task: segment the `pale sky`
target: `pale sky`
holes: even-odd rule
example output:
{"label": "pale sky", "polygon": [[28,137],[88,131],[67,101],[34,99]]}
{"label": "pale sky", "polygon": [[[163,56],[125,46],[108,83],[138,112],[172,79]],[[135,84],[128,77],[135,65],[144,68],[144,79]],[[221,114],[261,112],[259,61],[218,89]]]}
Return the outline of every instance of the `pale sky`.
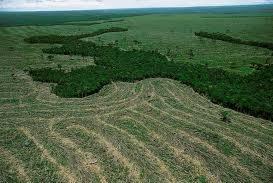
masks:
{"label": "pale sky", "polygon": [[180,7],[203,6],[210,6],[233,5],[241,5],[260,4],[273,3],[273,0],[0,0],[0,10],[11,10],[15,11],[28,10],[72,10],[95,9],[105,9],[128,8],[135,8],[156,7]]}

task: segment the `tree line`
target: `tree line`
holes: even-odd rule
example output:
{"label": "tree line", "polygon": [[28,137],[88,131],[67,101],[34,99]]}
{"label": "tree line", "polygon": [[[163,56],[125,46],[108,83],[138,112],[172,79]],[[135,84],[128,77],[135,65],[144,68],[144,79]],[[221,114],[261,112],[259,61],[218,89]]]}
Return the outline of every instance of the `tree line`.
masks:
{"label": "tree line", "polygon": [[121,22],[125,20],[123,19],[119,19],[115,20],[109,19],[111,20],[107,20],[100,22],[85,22],[87,21],[81,22],[66,22],[62,24],[59,25],[71,25],[84,26],[88,26],[97,25],[105,23],[112,23]]}
{"label": "tree line", "polygon": [[[206,66],[181,62],[177,63],[169,61],[165,56],[156,51],[133,50],[129,51],[125,51],[111,45],[101,46],[94,43],[77,40],[72,35],[74,42],[66,42],[60,47],[54,47],[42,50],[46,53],[54,54],[94,56],[96,65],[89,66],[82,68],[73,69],[69,72],[66,72],[61,69],[44,68],[40,69],[29,69],[28,71],[35,81],[58,83],[53,89],[54,93],[62,97],[84,97],[96,93],[104,86],[114,81],[132,82],[148,78],[169,78],[181,81],[183,83],[191,86],[195,91],[205,94],[214,102],[241,112],[253,115],[254,116],[272,120],[273,118],[273,87],[272,83],[273,73],[273,65],[269,66],[252,74],[247,76],[243,76],[217,68],[210,68]],[[41,38],[40,40],[41,44],[45,39]],[[55,41],[51,40],[52,44]]]}
{"label": "tree line", "polygon": [[74,42],[80,39],[87,37],[93,37],[107,33],[112,32],[121,32],[128,31],[128,29],[126,28],[114,27],[110,27],[112,28],[100,29],[94,32],[90,33],[83,34],[77,35],[64,36],[60,35],[54,35],[38,36],[34,36],[27,38],[24,39],[25,42],[30,43],[38,43],[57,44],[62,44]]}
{"label": "tree line", "polygon": [[223,33],[215,32],[217,33],[211,33],[202,31],[200,32],[195,32],[195,35],[201,37],[207,38],[215,40],[219,40],[232,43],[239,44],[247,45],[252,46],[260,47],[269,49],[273,51],[273,43],[265,42],[252,41],[239,39],[240,38],[234,38],[230,36]]}

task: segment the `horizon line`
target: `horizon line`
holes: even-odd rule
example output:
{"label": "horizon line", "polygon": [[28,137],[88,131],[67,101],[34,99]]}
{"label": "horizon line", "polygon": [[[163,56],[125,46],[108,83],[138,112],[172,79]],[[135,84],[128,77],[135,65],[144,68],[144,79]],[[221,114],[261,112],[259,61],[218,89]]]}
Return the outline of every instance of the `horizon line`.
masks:
{"label": "horizon line", "polygon": [[121,10],[140,9],[153,9],[172,8],[196,8],[201,7],[199,8],[214,7],[226,7],[245,6],[252,6],[269,5],[273,5],[272,1],[267,3],[248,4],[244,4],[224,5],[206,5],[188,6],[170,6],[156,7],[158,6],[152,7],[139,7],[117,8],[105,8],[87,9],[49,9],[41,10],[43,9],[37,10],[30,10],[32,9],[26,10],[22,9],[18,10],[8,9],[1,9],[0,7],[0,12],[53,12],[60,11],[58,12],[67,11],[87,11],[106,10]]}

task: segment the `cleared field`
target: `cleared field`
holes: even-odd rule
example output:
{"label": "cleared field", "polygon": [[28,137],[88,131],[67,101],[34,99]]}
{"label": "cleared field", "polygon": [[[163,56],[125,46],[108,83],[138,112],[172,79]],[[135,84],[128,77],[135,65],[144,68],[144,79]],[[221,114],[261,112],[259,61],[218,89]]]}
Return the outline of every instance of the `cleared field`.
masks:
{"label": "cleared field", "polygon": [[[205,97],[194,92],[191,88],[176,81],[168,79],[148,79],[133,83],[116,82],[106,86],[98,93],[84,98],[61,98],[52,94],[50,84],[45,84],[33,81],[23,70],[29,67],[36,68],[52,67],[57,69],[59,64],[64,68],[69,69],[93,64],[92,58],[83,58],[72,56],[55,56],[53,60],[49,60],[46,55],[41,52],[42,47],[47,49],[48,45],[33,45],[25,43],[23,39],[30,36],[48,34],[59,34],[66,35],[90,32],[113,25],[124,25],[120,22],[78,27],[74,25],[60,26],[36,26],[0,28],[0,65],[0,171],[0,182],[273,182],[273,126],[272,122],[256,118],[233,111],[214,104]],[[127,24],[133,26],[136,19],[146,20],[152,17],[156,19],[154,15],[146,17],[136,17],[126,18]],[[221,111],[230,111],[231,124],[222,121]],[[103,40],[111,39],[115,36],[131,34],[129,30],[128,33],[113,33],[101,36]],[[253,52],[252,48],[246,47],[247,51],[240,50],[240,54],[247,54]],[[264,49],[253,49],[260,53],[268,52]],[[166,16],[165,19],[170,20],[172,16]],[[226,49],[235,50],[230,45]],[[185,18],[179,21],[185,22]],[[238,54],[237,59],[242,57]]]}
{"label": "cleared field", "polygon": [[124,182],[152,181],[169,182],[206,180],[210,182],[268,182],[272,180],[273,161],[272,150],[272,138],[273,130],[272,123],[251,117],[232,111],[232,123],[228,124],[222,122],[220,112],[225,109],[210,102],[205,98],[197,94],[188,87],[172,80],[164,79],[148,79],[134,84],[124,83],[117,83],[107,86],[102,92],[84,99],[61,99],[51,94],[47,86],[32,82],[30,78],[18,74],[19,88],[29,88],[28,96],[21,95],[18,105],[7,104],[1,106],[1,154],[2,159],[1,170],[10,170],[6,172],[2,172],[4,180],[13,172],[19,180],[44,181],[62,181],[75,182],[80,181],[87,182],[91,180],[104,182],[126,181]]}

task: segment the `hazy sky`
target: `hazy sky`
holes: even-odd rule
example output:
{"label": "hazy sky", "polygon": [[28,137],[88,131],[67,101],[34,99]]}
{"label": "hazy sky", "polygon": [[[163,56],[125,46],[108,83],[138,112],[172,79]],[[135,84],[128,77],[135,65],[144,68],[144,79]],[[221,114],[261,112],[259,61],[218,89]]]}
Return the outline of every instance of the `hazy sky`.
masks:
{"label": "hazy sky", "polygon": [[80,9],[101,9],[124,8],[131,8],[152,7],[178,7],[201,6],[205,6],[228,5],[235,5],[250,4],[254,4],[273,3],[273,0],[0,0],[0,10],[43,10],[64,10],[75,9],[73,10]]}

